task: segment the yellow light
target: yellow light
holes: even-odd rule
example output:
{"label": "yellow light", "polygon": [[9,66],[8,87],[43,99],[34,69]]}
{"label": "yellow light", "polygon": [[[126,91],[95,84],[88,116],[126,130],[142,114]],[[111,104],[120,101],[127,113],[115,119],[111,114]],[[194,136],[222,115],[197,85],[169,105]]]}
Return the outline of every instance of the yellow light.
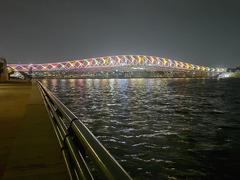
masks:
{"label": "yellow light", "polygon": [[195,66],[192,64],[190,64],[191,69],[193,70]]}
{"label": "yellow light", "polygon": [[144,61],[144,56],[138,56],[139,63],[142,63],[140,62]]}
{"label": "yellow light", "polygon": [[163,64],[166,65],[167,61],[165,58],[161,58],[163,59]]}
{"label": "yellow light", "polygon": [[103,60],[103,64],[105,65],[106,64],[106,60],[103,56],[101,59]]}

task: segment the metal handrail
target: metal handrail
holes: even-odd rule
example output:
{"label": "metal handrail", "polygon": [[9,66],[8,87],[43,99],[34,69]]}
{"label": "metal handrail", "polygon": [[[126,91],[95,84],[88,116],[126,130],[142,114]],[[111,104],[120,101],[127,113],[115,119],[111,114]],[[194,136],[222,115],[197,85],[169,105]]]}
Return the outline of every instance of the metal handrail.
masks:
{"label": "metal handrail", "polygon": [[71,111],[55,96],[45,87],[44,87],[42,83],[38,81],[38,85],[41,93],[44,100],[45,105],[50,116],[51,121],[58,139],[67,167],[69,174],[71,179],[93,179],[93,176],[87,164],[86,160],[86,155],[91,158],[91,160],[95,162],[97,166],[107,179],[122,179],[126,180],[131,178],[128,174],[122,167],[106,149],[97,139],[92,133]]}

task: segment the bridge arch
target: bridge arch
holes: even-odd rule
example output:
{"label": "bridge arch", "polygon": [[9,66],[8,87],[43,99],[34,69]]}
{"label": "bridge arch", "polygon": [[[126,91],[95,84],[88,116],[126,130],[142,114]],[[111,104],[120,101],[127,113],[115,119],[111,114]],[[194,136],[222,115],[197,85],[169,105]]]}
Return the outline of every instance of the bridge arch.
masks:
{"label": "bridge arch", "polygon": [[136,55],[120,55],[116,56],[111,56],[97,57],[85,59],[69,60],[69,61],[49,63],[37,64],[7,64],[16,71],[29,71],[30,68],[32,68],[32,71],[50,71],[73,70],[81,70],[85,68],[96,68],[107,67],[109,68],[124,67],[128,68],[133,67],[150,68],[154,67],[156,69],[158,68],[163,69],[165,68],[174,70],[203,71],[213,71],[213,68],[193,64],[178,60],[171,59],[154,56]]}

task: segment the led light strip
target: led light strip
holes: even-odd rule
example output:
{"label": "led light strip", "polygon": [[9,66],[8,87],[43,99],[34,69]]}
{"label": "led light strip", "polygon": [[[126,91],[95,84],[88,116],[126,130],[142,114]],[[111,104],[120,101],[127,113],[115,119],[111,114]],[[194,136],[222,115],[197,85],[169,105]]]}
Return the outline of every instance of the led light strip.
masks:
{"label": "led light strip", "polygon": [[187,70],[209,71],[216,72],[222,72],[226,70],[223,68],[212,68],[203,66],[195,65],[181,61],[168,59],[166,58],[162,58],[154,56],[134,55],[120,55],[118,56],[109,56],[92,58],[86,59],[76,60],[72,60],[64,62],[47,63],[39,64],[8,64],[13,70],[18,71],[28,71],[32,68],[32,71],[50,71],[65,70],[69,70],[87,68],[107,67],[130,66],[154,66],[162,68],[169,68]]}

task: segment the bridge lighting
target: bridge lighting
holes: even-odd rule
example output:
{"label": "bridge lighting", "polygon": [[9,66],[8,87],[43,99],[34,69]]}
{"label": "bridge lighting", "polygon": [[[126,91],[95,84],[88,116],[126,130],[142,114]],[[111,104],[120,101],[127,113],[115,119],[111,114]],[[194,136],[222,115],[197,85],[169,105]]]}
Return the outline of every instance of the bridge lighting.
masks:
{"label": "bridge lighting", "polygon": [[121,64],[121,60],[117,55],[117,61],[119,65]]}
{"label": "bridge lighting", "polygon": [[154,64],[155,62],[155,60],[151,55],[150,60],[151,58],[151,63]]}
{"label": "bridge lighting", "polygon": [[106,64],[106,60],[103,58],[102,58],[104,66]]}
{"label": "bridge lighting", "polygon": [[217,72],[225,72],[227,70],[224,68],[217,68]]}
{"label": "bridge lighting", "polygon": [[179,65],[179,64],[175,59],[174,61],[175,67],[178,67]]}
{"label": "bridge lighting", "polygon": [[128,64],[128,58],[125,56],[123,56],[124,62],[124,64]]}
{"label": "bridge lighting", "polygon": [[164,66],[166,66],[167,62],[168,61],[164,58],[162,58]]}
{"label": "bridge lighting", "polygon": [[139,63],[141,63],[143,61],[143,57],[142,56],[138,56]]}
{"label": "bridge lighting", "polygon": [[132,67],[132,69],[139,70],[144,70],[144,68],[138,67],[140,68],[136,67]]}
{"label": "bridge lighting", "polygon": [[183,62],[180,61],[179,63],[181,68],[185,67],[184,66]]}
{"label": "bridge lighting", "polygon": [[221,72],[226,72],[226,68],[221,68],[221,70],[220,68]]}
{"label": "bridge lighting", "polygon": [[80,62],[79,60],[79,66],[77,67],[80,67],[78,68],[83,67],[83,62]]}
{"label": "bridge lighting", "polygon": [[93,59],[95,65],[99,65],[97,60],[94,58]]}
{"label": "bridge lighting", "polygon": [[66,70],[70,70],[74,68],[82,68],[90,66],[94,67],[105,66],[119,66],[134,65],[136,66],[141,64],[142,65],[151,66],[155,68],[170,67],[174,69],[187,69],[191,70],[208,71],[214,71],[223,72],[227,70],[224,68],[213,69],[208,67],[203,66],[199,66],[188,63],[185,63],[181,61],[174,60],[163,58],[153,56],[133,55],[122,55],[120,56],[111,56],[92,58],[87,59],[77,60],[68,61],[60,63],[56,63],[34,64],[9,64],[9,66],[15,70],[24,71],[28,71],[29,67],[33,67],[33,69],[42,71],[55,69],[53,70],[60,70],[64,69]]}
{"label": "bridge lighting", "polygon": [[172,64],[172,61],[169,59],[167,59],[167,64],[170,68]]}
{"label": "bridge lighting", "polygon": [[195,66],[192,64],[190,64],[190,69],[194,70]]}
{"label": "bridge lighting", "polygon": [[129,58],[129,63],[132,64],[134,63],[134,57],[131,55],[129,56],[130,60]]}

